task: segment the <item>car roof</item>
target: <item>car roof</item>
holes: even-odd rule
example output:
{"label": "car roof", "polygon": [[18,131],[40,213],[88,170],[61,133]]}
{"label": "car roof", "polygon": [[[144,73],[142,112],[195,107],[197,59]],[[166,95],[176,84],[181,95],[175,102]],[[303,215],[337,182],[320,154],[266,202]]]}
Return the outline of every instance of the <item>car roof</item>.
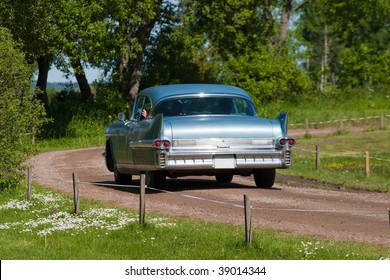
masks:
{"label": "car roof", "polygon": [[172,85],[164,85],[147,88],[143,90],[139,93],[140,96],[145,95],[149,96],[151,100],[155,105],[159,100],[176,96],[184,95],[199,94],[203,93],[208,94],[229,94],[241,96],[247,99],[250,99],[248,93],[242,89],[234,86],[218,84],[176,84]]}

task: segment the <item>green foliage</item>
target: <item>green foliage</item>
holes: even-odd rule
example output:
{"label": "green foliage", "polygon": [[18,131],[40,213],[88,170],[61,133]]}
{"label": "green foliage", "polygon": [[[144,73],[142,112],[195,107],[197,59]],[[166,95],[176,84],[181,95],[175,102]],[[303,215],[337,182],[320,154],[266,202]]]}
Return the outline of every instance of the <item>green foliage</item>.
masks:
{"label": "green foliage", "polygon": [[107,119],[107,111],[99,108],[95,103],[84,103],[79,93],[72,88],[69,88],[57,93],[55,92],[50,95],[49,103],[47,109],[47,114],[53,121],[45,125],[44,130],[40,136],[44,139],[73,138],[88,138],[102,135],[104,127],[110,122]]}
{"label": "green foliage", "polygon": [[258,108],[263,103],[286,101],[295,101],[303,98],[310,93],[312,86],[310,80],[303,70],[296,66],[289,56],[280,53],[272,47],[267,47],[247,54],[230,58],[227,62],[223,64],[219,78],[220,82],[239,86],[247,90],[251,94]]}
{"label": "green foliage", "polygon": [[205,41],[202,34],[192,32],[188,25],[191,23],[191,15],[187,14],[183,11],[178,12],[170,11],[159,23],[161,26],[159,32],[152,37],[150,46],[146,51],[146,56],[144,70],[144,74],[142,78],[142,87],[146,87],[161,84],[190,83],[213,83],[216,81],[217,59],[218,54],[211,48],[205,47]]}
{"label": "green foliage", "polygon": [[323,88],[327,84],[333,84],[340,88],[364,87],[368,88],[388,84],[390,74],[388,64],[390,35],[389,31],[390,21],[390,5],[388,1],[365,0],[330,1],[316,0],[305,6],[300,18],[298,26],[304,39],[306,40],[307,60],[306,66],[315,81],[321,83]]}
{"label": "green foliage", "polygon": [[275,21],[272,17],[270,12],[275,1],[259,1],[249,0],[237,1],[233,0],[223,1],[214,1],[210,0],[202,1],[195,0],[190,2],[188,10],[194,14],[192,29],[205,35],[210,43],[217,49],[219,54],[224,58],[233,55],[241,54],[248,49],[253,50],[259,46],[271,42],[274,32]]}
{"label": "green foliage", "polygon": [[117,84],[104,81],[100,81],[95,84],[96,90],[96,107],[105,112],[108,122],[110,123],[117,119],[117,114],[120,112],[126,112],[129,110],[128,105],[123,99],[121,94],[119,90]]}
{"label": "green foliage", "polygon": [[[111,58],[114,51],[116,40],[109,31],[114,27],[114,23],[108,20],[106,11],[107,1],[103,0],[96,1],[74,0],[61,0],[57,6],[60,11],[56,20],[56,29],[61,31],[66,35],[59,38],[59,50],[55,62],[56,66],[70,75],[71,64],[78,60],[84,61],[96,67],[104,67],[107,57]],[[82,69],[72,69],[79,72]]]}
{"label": "green foliage", "polygon": [[15,0],[11,1],[0,1],[0,25],[5,27],[11,30],[13,37],[22,44],[21,48],[25,51],[27,57],[30,63],[38,56],[46,54],[52,54],[56,52],[56,42],[62,35],[60,30],[56,29],[56,25],[53,23],[56,17],[58,5],[60,0],[51,0],[53,1],[39,0],[28,1],[22,0]]}
{"label": "green foliage", "polygon": [[34,100],[32,94],[29,92],[32,69],[25,63],[23,54],[13,40],[12,37],[7,29],[0,27],[0,127],[0,152],[1,156],[0,165],[0,190],[10,185],[16,184],[17,180],[17,171],[20,167],[22,162],[31,151],[35,135],[39,132],[42,125],[47,121],[43,107],[37,100]]}

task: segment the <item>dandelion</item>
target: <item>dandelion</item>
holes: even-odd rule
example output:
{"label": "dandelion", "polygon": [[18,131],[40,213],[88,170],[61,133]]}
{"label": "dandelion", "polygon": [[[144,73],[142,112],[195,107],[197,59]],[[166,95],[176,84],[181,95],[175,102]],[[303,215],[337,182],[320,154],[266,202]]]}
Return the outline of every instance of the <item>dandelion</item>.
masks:
{"label": "dandelion", "polygon": [[344,165],[340,163],[332,163],[328,164],[329,169],[330,168],[339,170],[344,168]]}

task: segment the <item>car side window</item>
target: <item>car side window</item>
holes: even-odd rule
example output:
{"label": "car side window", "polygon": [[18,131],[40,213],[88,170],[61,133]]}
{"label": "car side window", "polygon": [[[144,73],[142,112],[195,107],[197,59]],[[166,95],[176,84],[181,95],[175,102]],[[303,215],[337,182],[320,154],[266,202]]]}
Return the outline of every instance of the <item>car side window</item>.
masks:
{"label": "car side window", "polygon": [[137,98],[133,107],[132,120],[139,121],[145,118],[145,112],[143,115],[142,112],[144,110],[146,110],[146,115],[149,115],[151,108],[151,103],[149,98],[144,96],[142,96]]}
{"label": "car side window", "polygon": [[146,96],[143,108],[143,110],[146,110],[146,115],[145,117],[150,115],[151,113],[151,107],[152,107],[150,99],[147,97]]}
{"label": "car side window", "polygon": [[140,97],[136,99],[133,107],[132,118],[130,119],[137,121],[139,121],[141,117],[142,111],[144,105],[145,99],[144,97]]}

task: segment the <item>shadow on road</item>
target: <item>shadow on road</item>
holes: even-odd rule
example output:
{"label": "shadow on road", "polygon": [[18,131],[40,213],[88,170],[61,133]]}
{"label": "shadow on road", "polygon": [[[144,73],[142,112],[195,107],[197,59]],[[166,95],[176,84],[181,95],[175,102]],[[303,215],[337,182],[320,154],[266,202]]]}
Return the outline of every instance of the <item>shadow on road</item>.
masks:
{"label": "shadow on road", "polygon": [[[219,189],[222,191],[225,189],[258,189],[255,185],[248,180],[248,184],[240,183],[234,181],[231,183],[221,183],[217,182],[213,179],[195,178],[181,178],[177,179],[167,179],[165,186],[160,189],[162,190],[146,188],[146,193],[151,194],[156,193],[160,193],[165,191],[174,192],[178,192],[192,190],[202,190]],[[108,181],[92,182],[92,184],[102,187],[119,190],[132,193],[137,194],[139,193],[140,183],[140,179],[133,179],[131,185],[119,185],[112,181]],[[281,190],[275,187],[268,190]]]}

